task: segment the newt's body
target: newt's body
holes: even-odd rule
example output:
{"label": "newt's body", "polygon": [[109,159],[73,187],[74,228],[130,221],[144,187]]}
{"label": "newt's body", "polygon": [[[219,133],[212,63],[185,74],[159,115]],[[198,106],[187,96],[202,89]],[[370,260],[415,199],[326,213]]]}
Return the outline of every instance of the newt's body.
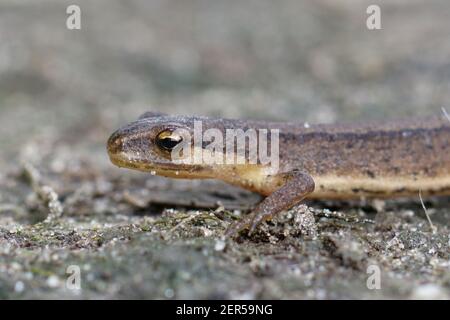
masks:
{"label": "newt's body", "polygon": [[[208,178],[219,179],[268,196],[255,209],[253,213],[229,230],[230,234],[250,226],[252,231],[259,222],[293,206],[304,198],[326,198],[343,199],[369,197],[417,196],[420,189],[423,195],[450,195],[450,122],[444,117],[436,117],[379,123],[348,125],[306,125],[302,123],[291,123],[170,116],[148,113],[136,121],[115,132],[108,141],[108,151],[112,162],[119,166],[145,171],[152,171],[157,174],[177,178]],[[213,127],[225,134],[226,129],[279,129],[279,170],[275,172],[265,165],[259,164],[182,164],[173,162],[169,151],[183,139],[178,136],[170,136],[177,129],[193,130],[194,121],[202,121],[203,131]]]}

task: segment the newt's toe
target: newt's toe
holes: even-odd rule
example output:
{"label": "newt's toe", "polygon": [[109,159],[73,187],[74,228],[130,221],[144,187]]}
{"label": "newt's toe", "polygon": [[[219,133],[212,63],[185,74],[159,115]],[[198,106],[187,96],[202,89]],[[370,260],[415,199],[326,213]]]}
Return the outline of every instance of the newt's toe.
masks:
{"label": "newt's toe", "polygon": [[249,216],[247,216],[236,222],[231,224],[227,229],[224,234],[226,238],[230,238],[235,236],[239,234],[242,230],[247,229],[251,226],[251,224],[252,218],[251,220]]}

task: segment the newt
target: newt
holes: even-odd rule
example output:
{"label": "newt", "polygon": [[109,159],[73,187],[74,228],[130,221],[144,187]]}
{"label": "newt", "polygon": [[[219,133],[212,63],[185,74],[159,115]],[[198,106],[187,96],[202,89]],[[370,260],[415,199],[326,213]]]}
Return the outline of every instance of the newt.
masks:
{"label": "newt", "polygon": [[[294,206],[304,199],[339,199],[408,197],[417,196],[419,191],[425,196],[440,195],[450,195],[450,121],[444,116],[344,124],[311,124],[299,122],[278,122],[182,116],[172,116],[148,111],[136,121],[121,128],[112,134],[107,143],[108,154],[112,163],[118,166],[173,178],[194,179],[219,179],[266,196],[251,213],[232,225],[226,232],[226,236],[232,236],[247,228],[252,233],[260,222],[271,219],[275,215]],[[173,161],[171,152],[184,140],[178,132],[182,129],[192,133],[196,121],[202,123],[202,132],[212,128],[225,134],[227,129],[279,130],[278,168],[276,172],[260,161],[229,164],[199,163],[181,163]],[[190,148],[206,148],[205,143],[200,146],[190,142]],[[238,149],[221,150],[232,154]],[[245,146],[247,154],[250,143]]]}

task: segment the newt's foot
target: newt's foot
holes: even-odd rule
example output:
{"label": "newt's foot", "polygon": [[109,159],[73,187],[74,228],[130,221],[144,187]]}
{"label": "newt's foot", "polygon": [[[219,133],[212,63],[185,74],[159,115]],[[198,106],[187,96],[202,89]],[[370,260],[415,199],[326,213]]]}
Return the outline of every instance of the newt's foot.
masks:
{"label": "newt's foot", "polygon": [[246,216],[236,223],[232,224],[225,233],[225,237],[231,237],[237,234],[244,229],[249,228],[249,235],[251,235],[259,224],[263,221],[270,219],[275,215],[290,208],[301,201],[309,194],[314,191],[315,185],[313,178],[306,173],[295,171],[279,174],[279,178],[285,183],[279,188],[262,201],[254,210],[252,214]]}
{"label": "newt's foot", "polygon": [[259,214],[249,214],[242,218],[238,221],[234,223],[231,224],[225,232],[225,237],[228,238],[236,236],[238,233],[245,229],[249,229],[248,234],[248,236],[251,236],[254,232],[259,224],[267,219],[270,216]]}

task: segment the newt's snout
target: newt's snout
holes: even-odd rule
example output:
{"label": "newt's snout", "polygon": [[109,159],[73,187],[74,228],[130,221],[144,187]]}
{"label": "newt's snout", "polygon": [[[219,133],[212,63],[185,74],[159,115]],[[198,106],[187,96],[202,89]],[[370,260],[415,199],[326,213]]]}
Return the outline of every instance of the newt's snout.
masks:
{"label": "newt's snout", "polygon": [[119,131],[115,131],[109,138],[107,144],[107,149],[109,156],[118,154],[123,151],[123,140]]}
{"label": "newt's snout", "polygon": [[107,151],[111,162],[116,165],[120,167],[123,167],[125,162],[124,161],[124,144],[124,140],[123,136],[120,132],[120,130],[118,130],[112,134],[109,138],[107,142]]}

